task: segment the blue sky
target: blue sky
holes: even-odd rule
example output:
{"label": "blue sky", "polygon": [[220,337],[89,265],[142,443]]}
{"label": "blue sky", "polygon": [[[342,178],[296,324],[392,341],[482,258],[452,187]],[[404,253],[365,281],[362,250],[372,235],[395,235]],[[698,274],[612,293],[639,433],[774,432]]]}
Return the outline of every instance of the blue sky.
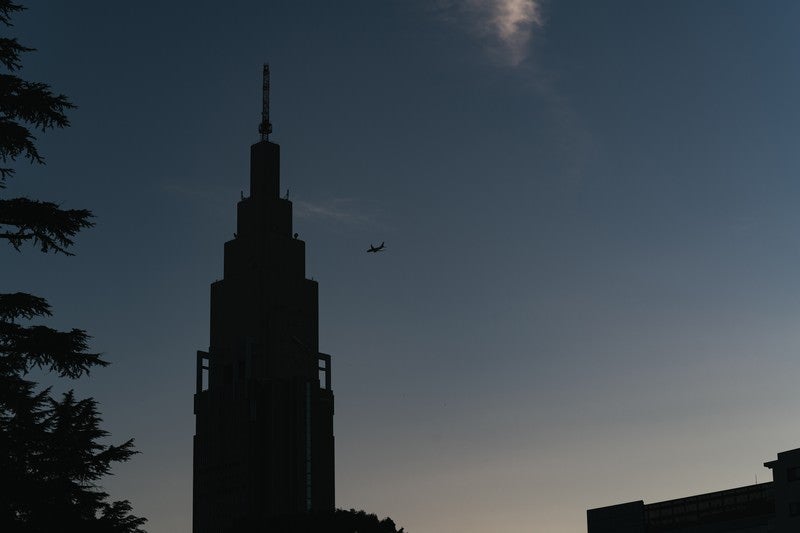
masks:
{"label": "blue sky", "polygon": [[[333,356],[338,505],[388,515],[411,532],[580,532],[588,508],[639,499],[655,501],[768,480],[763,462],[800,444],[796,424],[800,302],[797,140],[800,136],[798,4],[794,2],[506,0],[242,2],[135,3],[30,1],[13,32],[39,51],[25,57],[25,77],[48,82],[78,104],[69,129],[40,136],[47,167],[21,166],[7,191],[93,209],[98,226],[80,236],[75,258],[5,253],[1,264],[8,290],[27,290],[48,298],[56,311],[51,326],[86,328],[112,365],[75,385],[101,402],[106,426],[118,441],[134,436],[140,453],[105,483],[114,497],[130,499],[153,533],[190,530],[193,353],[208,346],[208,284],[222,276],[222,245],[235,230],[235,203],[247,186],[249,145],[258,139],[261,63],[271,63],[273,140],[282,146],[282,180],[294,203],[295,227],[307,244],[307,273],[320,283],[320,348]],[[389,251],[369,257],[363,249],[382,240]]]}

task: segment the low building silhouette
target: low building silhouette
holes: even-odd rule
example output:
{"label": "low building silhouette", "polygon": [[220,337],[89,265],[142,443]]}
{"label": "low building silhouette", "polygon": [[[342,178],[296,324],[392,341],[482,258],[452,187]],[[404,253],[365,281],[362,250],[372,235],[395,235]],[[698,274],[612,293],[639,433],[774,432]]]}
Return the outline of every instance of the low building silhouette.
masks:
{"label": "low building silhouette", "polygon": [[268,120],[269,70],[264,66],[265,115],[260,128],[262,140],[250,147],[250,197],[242,195],[237,207],[237,227],[233,239],[224,244],[224,278],[211,284],[210,342],[208,351],[198,351],[194,410],[197,430],[194,437],[193,533],[262,530],[272,516],[334,509],[334,446],[330,356],[318,351],[318,284],[305,276],[305,243],[292,231],[292,202],[280,196],[280,146],[267,140],[271,127]]}
{"label": "low building silhouette", "polygon": [[776,460],[763,464],[772,471],[774,481],[649,504],[637,501],[587,510],[588,533],[763,533],[800,533],[800,448],[779,453]]}

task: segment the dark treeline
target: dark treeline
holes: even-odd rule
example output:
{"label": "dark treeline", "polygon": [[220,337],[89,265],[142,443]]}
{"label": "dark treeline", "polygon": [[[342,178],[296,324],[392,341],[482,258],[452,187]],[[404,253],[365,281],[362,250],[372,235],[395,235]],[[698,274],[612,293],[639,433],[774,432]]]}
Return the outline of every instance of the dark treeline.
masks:
{"label": "dark treeline", "polygon": [[305,513],[275,517],[270,523],[253,527],[236,527],[228,533],[240,533],[246,531],[266,533],[278,532],[285,533],[405,533],[403,528],[397,529],[392,519],[388,518],[381,520],[374,514],[368,514],[364,511],[335,509],[337,510]]}

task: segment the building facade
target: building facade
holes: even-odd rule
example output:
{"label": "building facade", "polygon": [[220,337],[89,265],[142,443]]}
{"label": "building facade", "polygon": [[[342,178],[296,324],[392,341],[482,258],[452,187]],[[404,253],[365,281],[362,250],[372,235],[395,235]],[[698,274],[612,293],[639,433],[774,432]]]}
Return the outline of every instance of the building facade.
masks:
{"label": "building facade", "polygon": [[768,533],[800,533],[800,448],[778,454],[777,459],[763,464],[772,471],[774,481],[650,504],[638,501],[587,510],[588,533]]}
{"label": "building facade", "polygon": [[224,278],[211,284],[210,344],[208,350],[197,352],[193,488],[193,533],[266,530],[263,526],[272,516],[334,508],[334,463],[333,400],[330,357],[318,350],[318,283],[305,277],[305,243],[292,232],[292,202],[280,196],[280,146],[268,141],[262,131],[262,141],[250,146],[250,196],[238,202],[237,229],[233,239],[224,244]]}

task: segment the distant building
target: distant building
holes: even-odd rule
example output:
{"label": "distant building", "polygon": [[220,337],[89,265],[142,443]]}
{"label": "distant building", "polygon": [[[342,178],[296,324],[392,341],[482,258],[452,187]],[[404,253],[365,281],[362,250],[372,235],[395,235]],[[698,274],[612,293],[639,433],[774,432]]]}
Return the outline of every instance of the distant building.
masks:
{"label": "distant building", "polygon": [[772,469],[773,481],[764,483],[666,501],[648,504],[638,501],[588,510],[587,515],[588,533],[659,533],[663,532],[686,533],[800,533],[800,448],[779,453],[776,460],[765,463],[764,467]]}
{"label": "distant building", "polygon": [[[198,351],[195,401],[196,429],[194,440],[193,533],[265,531],[263,524],[276,515],[334,508],[334,463],[333,400],[330,356],[318,351],[318,285],[305,277],[305,243],[292,234],[292,202],[279,196],[280,146],[268,141],[268,110],[261,129],[262,140],[250,148],[250,196],[239,200],[235,237],[224,245],[224,278],[211,284],[210,346],[207,352]],[[269,76],[265,65],[265,110],[268,102]]]}

